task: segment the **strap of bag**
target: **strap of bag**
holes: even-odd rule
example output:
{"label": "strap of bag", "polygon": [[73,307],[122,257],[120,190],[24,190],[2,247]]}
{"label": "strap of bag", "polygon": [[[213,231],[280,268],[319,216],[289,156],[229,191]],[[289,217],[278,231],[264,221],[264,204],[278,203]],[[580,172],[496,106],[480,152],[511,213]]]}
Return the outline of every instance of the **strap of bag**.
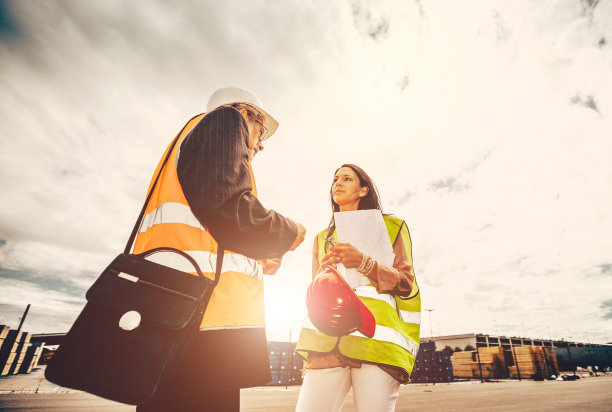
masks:
{"label": "strap of bag", "polygon": [[173,141],[163,162],[152,186],[149,192],[139,215],[134,226],[125,248],[124,251],[125,254],[129,254],[143,218],[148,204],[161,174],[178,140],[180,132]]}
{"label": "strap of bag", "polygon": [[179,138],[189,123],[194,119],[201,115],[196,115],[185,124],[185,125],[177,135],[173,141],[162,164],[153,184],[148,194],[141,211],[137,219],[134,227],[124,250],[124,254],[129,254],[131,250],[132,246],[137,234],[148,204],[162,172]]}
{"label": "strap of bag", "polygon": [[[124,250],[124,254],[129,254],[145,213],[148,204],[164,168],[179,138],[189,123],[199,115],[197,115],[188,121],[174,139],[171,145],[149,192],[139,215]],[[179,253],[192,263],[197,272],[200,277],[204,277],[199,266],[191,256],[177,249],[166,247],[160,247],[138,254],[144,257],[163,250],[170,250]],[[219,282],[225,249],[218,244],[215,278],[213,282],[213,288]]]}
{"label": "strap of bag", "polygon": [[216,268],[215,278],[212,285],[214,289],[218,282],[219,282],[224,255],[225,249],[219,245],[218,245],[217,249],[217,253]]}

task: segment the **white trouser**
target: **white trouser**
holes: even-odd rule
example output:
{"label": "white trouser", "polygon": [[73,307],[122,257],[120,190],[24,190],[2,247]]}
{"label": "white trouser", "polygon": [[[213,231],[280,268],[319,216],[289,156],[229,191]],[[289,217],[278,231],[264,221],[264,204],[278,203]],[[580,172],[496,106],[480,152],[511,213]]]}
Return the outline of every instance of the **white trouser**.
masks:
{"label": "white trouser", "polygon": [[364,363],[360,368],[340,367],[321,369],[307,369],[297,403],[296,412],[340,412],[347,394],[352,385],[354,402],[357,412],[394,412],[396,401],[399,395],[399,382],[386,372],[374,365]]}

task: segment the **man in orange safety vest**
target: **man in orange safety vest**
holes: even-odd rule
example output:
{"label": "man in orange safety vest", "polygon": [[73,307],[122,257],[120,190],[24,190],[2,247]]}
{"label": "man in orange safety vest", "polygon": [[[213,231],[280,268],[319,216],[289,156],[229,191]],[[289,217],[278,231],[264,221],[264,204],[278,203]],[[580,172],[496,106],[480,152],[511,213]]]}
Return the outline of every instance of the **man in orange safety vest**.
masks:
{"label": "man in orange safety vest", "polygon": [[[239,411],[240,388],[263,385],[270,381],[269,362],[264,324],[263,287],[262,273],[274,274],[284,253],[294,249],[304,240],[305,230],[303,226],[262,205],[258,199],[250,161],[263,147],[263,142],[277,130],[278,122],[264,110],[260,99],[252,92],[236,87],[227,87],[212,93],[207,106],[207,112],[194,117],[183,128],[155,187],[134,245],[134,254],[162,246],[172,247],[183,251],[195,259],[205,276],[214,278],[217,253],[225,249],[219,283],[215,288],[201,323],[198,335],[192,342],[168,384],[147,403],[138,406],[137,411]],[[179,265],[185,263],[173,252],[155,254],[155,262],[189,271]],[[153,177],[161,166],[161,161]]]}

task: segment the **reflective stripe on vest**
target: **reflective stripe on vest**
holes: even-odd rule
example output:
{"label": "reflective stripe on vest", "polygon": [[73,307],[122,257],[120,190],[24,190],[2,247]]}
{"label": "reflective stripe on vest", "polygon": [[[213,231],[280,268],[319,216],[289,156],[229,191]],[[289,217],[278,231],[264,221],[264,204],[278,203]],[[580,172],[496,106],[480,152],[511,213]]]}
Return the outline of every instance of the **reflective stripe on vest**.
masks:
{"label": "reflective stripe on vest", "polygon": [[143,221],[140,228],[140,232],[143,233],[156,224],[167,223],[180,223],[203,230],[206,230],[192,213],[191,208],[187,205],[175,202],[168,202],[160,205],[155,209],[143,217]]}
{"label": "reflective stripe on vest", "polygon": [[[226,253],[223,260],[221,273],[230,272],[236,272],[246,274],[256,279],[263,280],[263,273],[261,265],[256,261],[239,254],[231,253]],[[158,252],[147,259],[155,262],[181,271],[193,273],[194,269],[193,265],[184,258],[176,253],[170,252]],[[199,266],[203,273],[215,274],[217,254],[205,251],[190,251],[184,250],[184,252],[191,256]]]}
{"label": "reflective stripe on vest", "polygon": [[373,285],[367,285],[356,288],[355,292],[359,297],[379,300],[386,303],[396,311],[403,322],[408,323],[420,324],[421,320],[421,311],[411,311],[399,309],[395,298],[388,294],[379,294]]}
{"label": "reflective stripe on vest", "polygon": [[[375,335],[371,338],[378,341],[391,343],[400,346],[407,351],[411,353],[415,358],[418,351],[419,345],[403,336],[401,333],[390,327],[384,326],[377,324],[376,326]],[[307,315],[302,326],[305,329],[317,330]],[[354,336],[362,338],[367,338],[366,336],[357,331],[348,336]]]}
{"label": "reflective stripe on vest", "polygon": [[[153,192],[134,244],[133,253],[139,253],[158,247],[172,247],[185,252],[195,259],[204,275],[212,279],[215,275],[218,243],[193,214],[185,197],[178,179],[176,168],[178,152],[182,141],[204,116],[203,114],[192,118],[179,134],[179,138],[160,176],[158,183]],[[254,260],[240,254],[226,251],[224,257],[220,279],[213,292],[200,326],[200,330],[264,327],[263,279],[261,266]],[[169,252],[158,252],[147,259],[196,275],[195,270],[186,259],[175,253]],[[149,191],[161,166],[160,160],[152,179]],[[251,170],[252,192],[256,197],[255,183]],[[166,157],[167,149],[162,158]]]}
{"label": "reflective stripe on vest", "polygon": [[[331,351],[337,346],[340,353],[348,357],[369,362],[395,366],[411,373],[418,351],[421,315],[420,292],[415,278],[413,285],[413,289],[408,297],[392,296],[388,294],[379,294],[373,285],[361,286],[354,291],[374,315],[376,320],[376,330],[373,338],[369,338],[358,332],[339,338],[328,336],[317,330],[307,315],[295,350],[306,359],[309,352],[315,352],[326,353]],[[394,243],[401,231],[410,263],[412,264],[411,248],[409,233],[403,221],[390,216],[384,218],[392,244]],[[325,239],[327,234],[327,229],[318,235],[319,263],[327,252]]]}

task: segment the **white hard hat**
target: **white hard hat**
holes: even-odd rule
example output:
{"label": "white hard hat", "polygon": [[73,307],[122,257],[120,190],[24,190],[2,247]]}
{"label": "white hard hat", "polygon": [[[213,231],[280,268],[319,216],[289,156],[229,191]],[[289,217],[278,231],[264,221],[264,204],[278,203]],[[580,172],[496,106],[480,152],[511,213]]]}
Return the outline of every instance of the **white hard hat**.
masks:
{"label": "white hard hat", "polygon": [[264,118],[264,126],[268,132],[265,139],[269,138],[277,130],[279,123],[268,113],[264,109],[261,100],[253,93],[245,89],[238,87],[224,87],[213,92],[208,101],[206,109],[209,112],[221,106],[236,103],[245,103],[255,108]]}

